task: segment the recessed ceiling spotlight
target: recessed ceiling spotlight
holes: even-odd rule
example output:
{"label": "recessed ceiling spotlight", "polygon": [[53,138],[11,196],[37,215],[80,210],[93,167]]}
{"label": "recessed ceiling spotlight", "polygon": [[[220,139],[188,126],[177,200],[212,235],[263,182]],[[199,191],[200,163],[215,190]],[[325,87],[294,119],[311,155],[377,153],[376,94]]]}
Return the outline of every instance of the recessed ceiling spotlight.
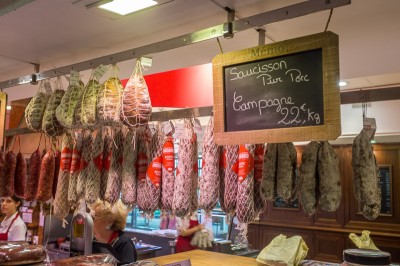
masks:
{"label": "recessed ceiling spotlight", "polygon": [[118,14],[123,15],[129,14],[158,4],[156,1],[150,0],[114,0],[110,2],[99,6],[99,8],[107,10]]}
{"label": "recessed ceiling spotlight", "polygon": [[347,85],[347,82],[345,81],[340,81],[339,84],[340,87],[343,87]]}

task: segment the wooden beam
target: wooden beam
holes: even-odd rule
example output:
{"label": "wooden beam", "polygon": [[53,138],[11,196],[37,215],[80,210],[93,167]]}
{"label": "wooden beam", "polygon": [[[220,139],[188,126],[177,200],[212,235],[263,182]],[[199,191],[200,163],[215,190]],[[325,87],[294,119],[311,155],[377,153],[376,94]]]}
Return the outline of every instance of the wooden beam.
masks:
{"label": "wooden beam", "polygon": [[400,86],[393,87],[372,89],[361,89],[357,91],[351,91],[347,92],[343,90],[340,95],[341,100],[341,104],[345,104],[364,103],[368,102],[381,101],[396,100],[400,99]]}

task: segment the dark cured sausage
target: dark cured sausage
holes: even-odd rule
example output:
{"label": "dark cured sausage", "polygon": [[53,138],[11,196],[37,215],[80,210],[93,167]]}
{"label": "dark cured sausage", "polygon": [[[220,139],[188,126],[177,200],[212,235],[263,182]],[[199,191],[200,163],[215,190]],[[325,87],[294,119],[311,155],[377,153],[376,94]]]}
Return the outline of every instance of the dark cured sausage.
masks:
{"label": "dark cured sausage", "polygon": [[0,197],[3,193],[3,190],[5,186],[4,185],[4,169],[5,159],[4,154],[0,149]]}
{"label": "dark cured sausage", "polygon": [[41,165],[40,177],[39,180],[38,189],[36,197],[37,200],[43,202],[48,201],[52,196],[52,189],[54,177],[55,161],[55,159],[54,152],[51,150],[47,152],[43,158]]}
{"label": "dark cured sausage", "polygon": [[26,181],[25,192],[25,197],[24,197],[26,201],[31,201],[35,200],[38,187],[41,165],[41,154],[38,148],[31,156],[30,158],[29,169],[29,173],[28,177]]}
{"label": "dark cured sausage", "polygon": [[57,150],[55,153],[55,167],[54,178],[52,190],[52,195],[54,199],[55,197],[57,188],[59,173],[60,169],[61,153],[61,152]]}
{"label": "dark cured sausage", "polygon": [[5,155],[4,168],[4,172],[2,184],[2,193],[1,197],[9,197],[13,195],[14,193],[14,178],[16,167],[16,158],[15,154],[11,151],[10,151]]}
{"label": "dark cured sausage", "polygon": [[27,174],[26,169],[26,162],[24,157],[20,151],[17,155],[16,164],[16,168],[14,182],[14,192],[17,197],[23,198],[25,193],[25,189],[26,175]]}

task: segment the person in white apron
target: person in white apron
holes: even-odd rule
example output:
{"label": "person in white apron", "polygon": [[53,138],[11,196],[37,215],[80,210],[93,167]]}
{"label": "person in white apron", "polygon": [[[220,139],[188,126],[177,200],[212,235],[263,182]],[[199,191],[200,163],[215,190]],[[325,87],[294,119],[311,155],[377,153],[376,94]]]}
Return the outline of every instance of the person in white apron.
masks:
{"label": "person in white apron", "polygon": [[5,217],[0,226],[0,241],[26,241],[26,236],[27,228],[25,224],[18,213],[18,208],[22,205],[22,200],[15,196],[10,197],[3,197],[1,200],[1,210]]}

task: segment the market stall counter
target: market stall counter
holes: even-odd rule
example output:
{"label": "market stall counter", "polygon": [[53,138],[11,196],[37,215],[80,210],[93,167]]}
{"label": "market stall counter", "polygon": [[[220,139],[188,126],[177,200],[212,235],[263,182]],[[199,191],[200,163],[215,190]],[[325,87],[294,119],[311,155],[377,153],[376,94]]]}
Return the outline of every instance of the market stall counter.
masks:
{"label": "market stall counter", "polygon": [[224,254],[215,252],[200,250],[194,250],[192,251],[184,252],[153,258],[150,260],[161,265],[182,261],[190,259],[192,266],[216,266],[214,265],[223,266],[256,266],[258,265],[255,258],[246,257]]}

